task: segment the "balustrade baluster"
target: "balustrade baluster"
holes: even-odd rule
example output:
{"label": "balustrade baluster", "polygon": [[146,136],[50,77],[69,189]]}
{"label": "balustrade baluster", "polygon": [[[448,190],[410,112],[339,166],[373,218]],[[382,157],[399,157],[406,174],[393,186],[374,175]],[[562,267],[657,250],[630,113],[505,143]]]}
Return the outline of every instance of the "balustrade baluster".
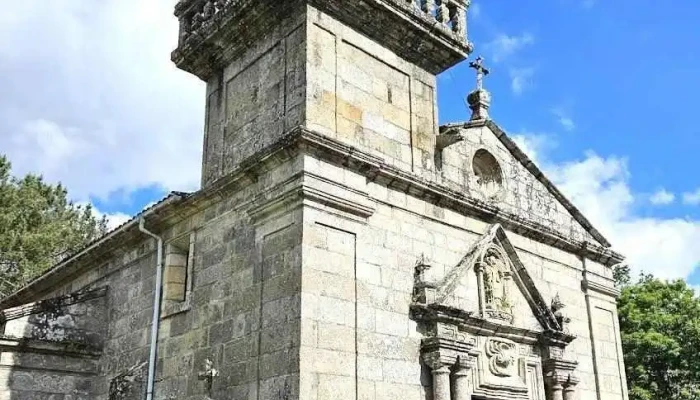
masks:
{"label": "balustrade baluster", "polygon": [[203,20],[202,17],[201,13],[197,12],[196,11],[192,18],[192,21],[190,33],[193,33],[197,31],[201,28]]}
{"label": "balustrade baluster", "polygon": [[[469,0],[403,0],[407,6],[423,13],[431,19],[444,25],[456,35],[463,39],[466,35],[466,16]],[[182,43],[188,40],[192,34],[201,33],[202,27],[211,25],[215,15],[235,9],[244,2],[240,0],[194,0],[186,16],[182,15],[180,38]]]}
{"label": "balustrade baluster", "polygon": [[431,16],[435,16],[435,0],[422,0],[422,10],[426,13]]}
{"label": "balustrade baluster", "polygon": [[450,22],[448,4],[447,6],[448,0],[438,0],[438,6],[436,16],[437,21],[446,24]]}
{"label": "balustrade baluster", "polygon": [[453,31],[462,38],[466,37],[466,8],[454,3],[450,13],[451,17]]}
{"label": "balustrade baluster", "polygon": [[214,4],[212,0],[210,0],[205,3],[203,10],[202,16],[204,21],[208,21],[209,20],[214,16],[215,12],[215,8]]}

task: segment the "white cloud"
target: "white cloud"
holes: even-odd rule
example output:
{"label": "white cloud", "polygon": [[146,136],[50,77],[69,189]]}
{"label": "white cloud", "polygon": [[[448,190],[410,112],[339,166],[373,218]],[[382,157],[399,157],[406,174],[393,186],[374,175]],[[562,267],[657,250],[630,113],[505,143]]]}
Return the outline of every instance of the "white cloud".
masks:
{"label": "white cloud", "polygon": [[105,213],[103,212],[93,205],[87,202],[79,202],[75,205],[83,207],[90,205],[92,209],[93,214],[97,219],[101,219],[102,217],[106,217],[107,221],[107,226],[109,232],[126,222],[130,220],[132,216],[120,212],[112,213]]}
{"label": "white cloud", "polygon": [[634,204],[645,197],[632,191],[629,184],[631,176],[627,168],[627,160],[619,157],[602,157],[594,153],[588,153],[581,159],[563,163],[552,163],[547,161],[542,152],[539,139],[531,140],[525,136],[518,139],[531,147],[540,158],[540,165],[546,173],[563,192],[613,244],[613,248],[623,253],[627,258],[635,275],[642,270],[661,278],[687,278],[700,263],[700,221],[680,218],[658,218],[642,216],[635,212]]}
{"label": "white cloud", "polygon": [[690,285],[690,288],[694,290],[697,297],[700,297],[700,285]]}
{"label": "white cloud", "polygon": [[105,197],[118,190],[128,193],[138,188],[155,185],[165,190],[192,190],[199,185],[204,99],[203,85],[198,79],[176,69],[169,60],[170,51],[176,46],[178,31],[177,20],[171,15],[176,0],[78,0],[54,2],[39,0],[28,0],[21,2],[8,2],[0,15],[0,87],[4,88],[0,101],[0,147],[13,163],[15,173],[37,172],[43,174],[48,181],[65,183],[74,199],[84,200],[92,196]]}
{"label": "white cloud", "polygon": [[504,61],[505,59],[509,58],[522,49],[527,46],[534,44],[535,40],[534,36],[527,32],[525,32],[519,35],[509,35],[502,33],[498,34],[493,40],[485,44],[485,47],[492,57],[493,61],[498,62]]}
{"label": "white cloud", "polygon": [[696,205],[700,204],[700,188],[692,192],[687,192],[683,194],[683,202],[688,205]]}
{"label": "white cloud", "polygon": [[531,66],[526,68],[511,68],[509,72],[511,80],[511,88],[514,94],[518,95],[522,94],[525,90],[529,89],[533,84],[532,79],[534,75],[535,70]]}
{"label": "white cloud", "polygon": [[550,148],[555,144],[550,135],[538,133],[524,132],[516,134],[510,136],[518,146],[533,162],[539,165],[540,163],[540,157],[543,152]]}
{"label": "white cloud", "polygon": [[559,123],[565,130],[569,131],[573,131],[576,127],[575,123],[570,115],[564,108],[560,107],[555,107],[551,109],[552,114],[556,117]]}
{"label": "white cloud", "polygon": [[675,195],[663,188],[658,190],[650,196],[650,202],[655,205],[669,205],[675,201]]}
{"label": "white cloud", "polygon": [[124,213],[119,213],[105,214],[96,209],[92,208],[94,212],[98,218],[106,217],[107,221],[107,225],[108,231],[110,231],[118,227],[128,221],[133,217]]}

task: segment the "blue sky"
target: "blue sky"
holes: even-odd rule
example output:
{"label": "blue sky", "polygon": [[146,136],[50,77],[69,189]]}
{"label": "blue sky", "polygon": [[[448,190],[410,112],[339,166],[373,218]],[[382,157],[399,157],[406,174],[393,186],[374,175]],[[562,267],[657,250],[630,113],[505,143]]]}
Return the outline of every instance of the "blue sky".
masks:
{"label": "blue sky", "polygon": [[[573,201],[631,262],[635,271],[646,270],[667,278],[683,278],[700,287],[700,179],[693,173],[700,136],[695,122],[694,95],[700,91],[700,58],[695,56],[700,37],[700,5],[688,0],[673,1],[673,7],[649,1],[555,0],[516,2],[509,0],[473,0],[468,34],[492,71],[485,84],[493,96],[491,117],[511,134]],[[29,0],[9,3],[0,17],[0,148],[11,158],[17,173],[42,172],[49,181],[63,181],[76,201],[93,203],[117,223],[172,190],[196,190],[199,182],[204,96],[202,82],[174,68],[168,59],[177,39],[177,24],[171,13],[175,0],[56,0]],[[463,98],[474,86],[474,75],[465,62],[438,77],[440,122],[461,121],[468,117]]]}

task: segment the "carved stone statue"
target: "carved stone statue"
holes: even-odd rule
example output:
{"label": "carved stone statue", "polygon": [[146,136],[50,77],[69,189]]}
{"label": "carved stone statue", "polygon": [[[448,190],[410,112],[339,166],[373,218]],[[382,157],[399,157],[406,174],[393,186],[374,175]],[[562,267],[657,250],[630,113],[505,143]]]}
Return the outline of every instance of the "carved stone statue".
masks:
{"label": "carved stone statue", "polygon": [[512,322],[512,306],[510,302],[508,288],[510,280],[510,269],[498,251],[490,248],[483,257],[483,285],[485,305],[485,314],[490,317]]}

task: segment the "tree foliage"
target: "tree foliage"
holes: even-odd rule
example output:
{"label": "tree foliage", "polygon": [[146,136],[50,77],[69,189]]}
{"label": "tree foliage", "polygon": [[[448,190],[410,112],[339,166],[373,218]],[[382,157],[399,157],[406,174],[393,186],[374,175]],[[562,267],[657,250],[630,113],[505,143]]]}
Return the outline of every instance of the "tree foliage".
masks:
{"label": "tree foliage", "polygon": [[700,348],[700,299],[693,290],[683,280],[663,281],[650,275],[642,275],[636,283],[630,283],[629,274],[623,272],[617,278],[624,283],[618,305],[623,350],[631,400],[671,399],[678,400],[700,400],[700,358],[697,353]]}
{"label": "tree foliage", "polygon": [[0,154],[0,298],[6,296],[70,254],[106,232],[106,218],[96,218],[90,206],[79,206],[67,200],[67,190],[61,185],[46,184],[41,176],[29,174],[21,178],[11,176],[11,165],[7,158]]}

